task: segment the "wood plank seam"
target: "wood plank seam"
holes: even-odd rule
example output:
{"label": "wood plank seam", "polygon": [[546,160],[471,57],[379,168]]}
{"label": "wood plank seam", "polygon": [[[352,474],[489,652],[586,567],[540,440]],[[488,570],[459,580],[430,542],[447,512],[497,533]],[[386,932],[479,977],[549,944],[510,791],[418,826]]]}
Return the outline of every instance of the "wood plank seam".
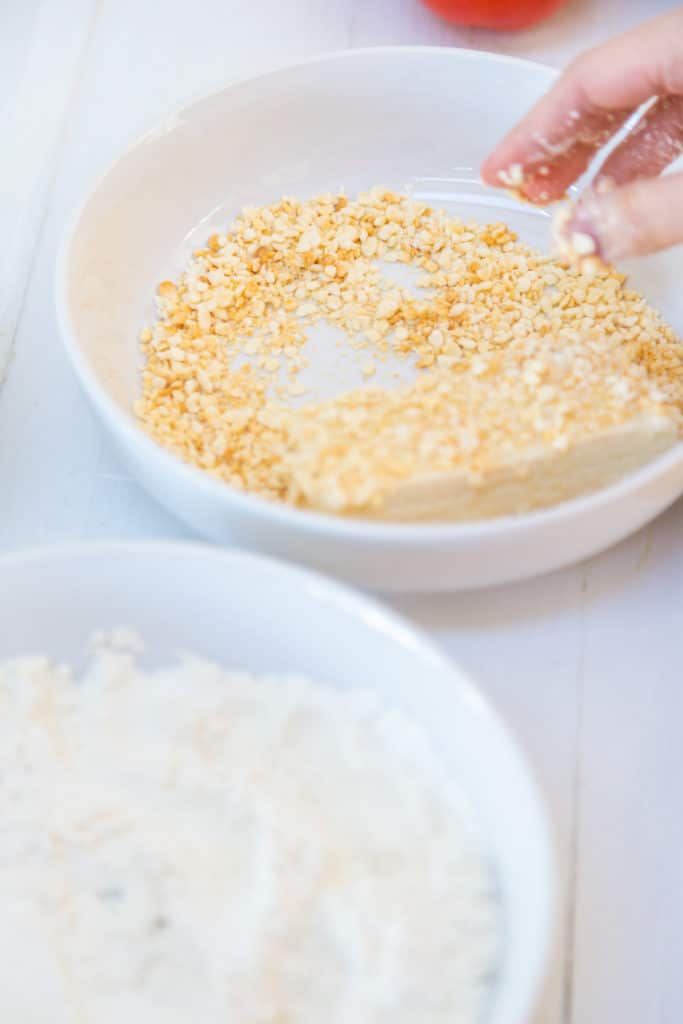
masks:
{"label": "wood plank seam", "polygon": [[562,1001],[561,1006],[562,1024],[574,1024],[575,951],[577,936],[577,904],[580,868],[581,769],[582,763],[583,703],[586,662],[585,626],[587,599],[587,570],[582,569],[579,605],[579,635],[575,693],[576,697],[576,712],[573,759],[573,772],[570,815],[570,831],[567,855],[566,901],[562,942],[564,953],[562,980]]}
{"label": "wood plank seam", "polygon": [[[0,392],[7,377],[34,259],[41,240],[61,156],[66,139],[69,120],[83,75],[86,60],[102,0],[80,0],[86,20],[72,54],[64,54],[55,43],[54,19],[63,20],[63,14],[53,4],[42,4],[9,121],[8,134],[15,142],[0,171],[0,193],[13,212],[4,257],[0,264],[0,327]],[[63,90],[57,85],[61,73]]]}

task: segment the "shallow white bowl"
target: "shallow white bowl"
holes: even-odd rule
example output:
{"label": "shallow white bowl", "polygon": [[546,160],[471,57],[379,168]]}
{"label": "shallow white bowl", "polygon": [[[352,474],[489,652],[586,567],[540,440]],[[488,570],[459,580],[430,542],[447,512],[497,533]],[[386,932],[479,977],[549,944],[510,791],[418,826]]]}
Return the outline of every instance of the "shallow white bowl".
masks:
{"label": "shallow white bowl", "polygon": [[[289,193],[304,197],[343,186],[351,193],[380,183],[409,191],[460,216],[508,221],[527,242],[547,246],[547,216],[480,185],[476,168],[502,135],[549,85],[555,72],[541,66],[485,53],[429,48],[389,48],[337,54],[233,85],[190,106],[149,132],[121,157],[97,185],[69,228],[57,266],[57,313],[70,358],[91,401],[112,436],[124,462],[147,489],[177,515],[214,540],[255,547],[335,573],[362,585],[378,589],[431,590],[477,587],[538,574],[581,559],[617,541],[659,513],[683,491],[683,446],[613,487],[553,509],[519,517],[462,525],[385,525],[346,520],[304,512],[239,493],[179,461],[150,440],[136,424],[131,409],[138,387],[138,333],[153,317],[153,295],[157,282],[180,271],[189,252],[216,230],[223,230],[244,204],[263,204]],[[670,254],[648,262],[633,275],[636,283],[678,328],[683,328],[677,257]],[[324,391],[330,374],[344,385],[356,383],[321,344],[313,382]]]}
{"label": "shallow white bowl", "polygon": [[436,751],[473,804],[499,883],[504,921],[503,958],[487,1024],[527,1024],[545,977],[553,930],[555,885],[554,859],[547,817],[525,760],[500,720],[468,679],[413,628],[377,604],[313,573],[254,555],[197,545],[143,543],[85,545],[42,550],[0,558],[0,659],[27,653],[44,653],[72,664],[82,664],[89,639],[94,630],[131,626],[145,639],[151,663],[167,660],[176,651],[191,651],[252,672],[295,670],[340,688],[370,688],[388,704],[404,708],[426,728]]}

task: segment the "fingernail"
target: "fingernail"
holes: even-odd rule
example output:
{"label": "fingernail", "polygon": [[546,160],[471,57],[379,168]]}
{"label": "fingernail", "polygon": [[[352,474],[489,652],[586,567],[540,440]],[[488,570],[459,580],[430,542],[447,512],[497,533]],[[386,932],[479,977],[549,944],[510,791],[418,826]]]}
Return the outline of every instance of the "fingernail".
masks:
{"label": "fingernail", "polygon": [[589,223],[577,222],[578,210],[568,204],[558,210],[553,221],[553,247],[558,256],[572,266],[578,267],[582,272],[590,272],[597,269],[604,260],[600,240]]}
{"label": "fingernail", "polygon": [[608,259],[602,234],[601,227],[602,218],[595,197],[583,197],[571,210],[569,219],[567,224],[566,233],[573,249],[581,256],[595,256],[604,260]]}
{"label": "fingernail", "polygon": [[581,197],[574,210],[569,227],[572,233],[590,238],[594,243],[596,255],[604,261],[610,263],[627,258],[633,254],[635,239],[635,233],[632,225],[624,218],[618,192],[610,182],[603,179],[597,188],[588,190]]}
{"label": "fingernail", "polygon": [[560,255],[573,265],[591,265],[595,261],[605,264],[610,264],[633,255],[635,237],[633,227],[623,218],[618,192],[610,182],[603,180],[598,187],[586,190],[575,205],[562,208],[555,217],[554,230],[555,246]]}

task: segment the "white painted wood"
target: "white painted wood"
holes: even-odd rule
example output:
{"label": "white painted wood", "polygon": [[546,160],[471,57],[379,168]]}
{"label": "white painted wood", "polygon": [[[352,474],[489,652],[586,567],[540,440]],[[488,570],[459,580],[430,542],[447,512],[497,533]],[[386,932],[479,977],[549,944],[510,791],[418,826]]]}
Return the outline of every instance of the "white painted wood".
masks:
{"label": "white painted wood", "polygon": [[517,734],[535,766],[555,823],[562,889],[562,902],[560,926],[561,960],[539,1024],[551,1024],[567,1020],[565,1005],[571,978],[568,974],[573,937],[572,896],[575,870],[574,838],[577,820],[576,785],[578,774],[578,740],[579,712],[575,691],[582,668],[582,634],[583,568],[577,568],[545,579],[484,592],[439,598],[413,598],[393,601],[394,606],[434,633],[447,650],[474,676]]}
{"label": "white painted wood", "polygon": [[681,740],[683,709],[681,643],[683,639],[683,509],[680,505],[635,539],[594,562],[587,577],[583,666],[581,684],[582,714],[577,907],[575,1021],[617,1021],[621,1024],[672,1023],[683,1019],[683,976],[680,968],[683,951],[683,744]]}
{"label": "white painted wood", "polygon": [[44,213],[46,193],[54,172],[54,158],[62,137],[66,114],[78,75],[80,58],[91,24],[95,0],[69,0],[64,5],[37,0],[12,4],[0,14],[0,136],[4,141],[0,166],[0,236],[4,240],[0,252],[0,383],[11,351],[32,254]]}
{"label": "white painted wood", "polygon": [[[672,5],[661,0],[573,0],[559,16],[529,32],[506,36],[446,26],[414,0],[162,0],[150,4],[131,0],[16,0],[0,9],[0,138],[12,140],[0,159],[0,228],[3,232],[0,317],[6,340],[16,337],[16,352],[0,401],[0,550],[69,539],[109,537],[184,537],[188,532],[157,507],[120,468],[83,400],[62,355],[52,309],[52,273],[55,252],[65,217],[92,178],[130,138],[181,103],[223,82],[297,57],[349,46],[412,43],[477,46],[561,65],[586,46]],[[564,900],[558,973],[538,1024],[675,1024],[683,1019],[683,988],[680,969],[683,948],[683,802],[679,794],[683,752],[679,737],[683,713],[679,645],[683,613],[683,505],[679,505],[648,530],[591,563],[544,579],[480,594],[393,602],[429,630],[475,677],[518,734],[534,762],[556,821]]]}

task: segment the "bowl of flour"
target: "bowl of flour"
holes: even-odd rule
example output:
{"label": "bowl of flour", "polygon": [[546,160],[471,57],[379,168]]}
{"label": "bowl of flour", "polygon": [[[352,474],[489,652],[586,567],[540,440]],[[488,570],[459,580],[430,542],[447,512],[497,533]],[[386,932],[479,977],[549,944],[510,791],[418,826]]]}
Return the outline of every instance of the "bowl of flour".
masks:
{"label": "bowl of flour", "polygon": [[512,738],[469,680],[410,626],[361,596],[306,571],[254,556],[200,546],[110,544],[60,548],[0,560],[0,860],[0,1016],[18,1024],[50,1019],[53,1024],[204,1020],[245,1024],[318,1024],[521,1024],[529,1020],[543,984],[552,939],[554,870],[549,826],[535,784]]}

